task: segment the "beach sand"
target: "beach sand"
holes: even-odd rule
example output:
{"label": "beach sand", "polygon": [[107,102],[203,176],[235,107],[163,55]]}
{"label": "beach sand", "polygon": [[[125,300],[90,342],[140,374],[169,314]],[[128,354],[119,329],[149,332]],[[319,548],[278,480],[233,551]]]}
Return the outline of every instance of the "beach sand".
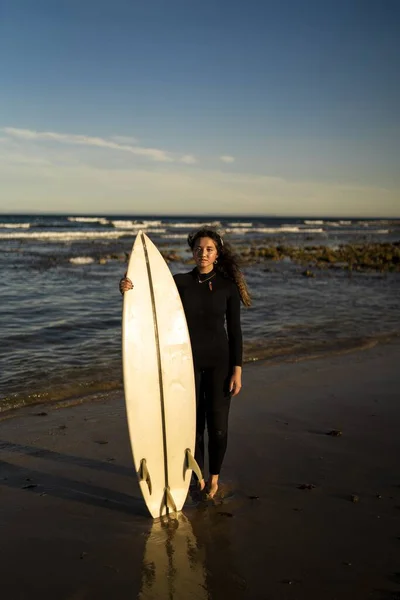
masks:
{"label": "beach sand", "polygon": [[[0,428],[0,596],[5,600],[36,598],[57,600],[144,599],[170,599],[329,600],[400,599],[400,346],[398,342],[355,352],[287,363],[245,365],[243,391],[232,403],[229,446],[221,479],[221,498],[214,503],[188,501],[182,516],[156,523],[145,513],[133,470],[121,391],[63,409],[50,404],[26,408],[1,417]],[[327,435],[335,429],[342,435]]]}

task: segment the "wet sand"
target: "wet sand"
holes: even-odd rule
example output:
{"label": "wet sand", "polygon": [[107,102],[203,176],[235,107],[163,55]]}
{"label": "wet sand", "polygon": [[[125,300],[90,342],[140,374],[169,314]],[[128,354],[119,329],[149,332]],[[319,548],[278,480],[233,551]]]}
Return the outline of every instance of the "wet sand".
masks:
{"label": "wet sand", "polygon": [[[188,501],[182,517],[154,523],[146,514],[133,473],[123,402],[120,392],[64,409],[48,405],[26,408],[0,421],[0,593],[3,600],[31,598],[81,600],[140,598],[169,599],[329,600],[400,599],[400,346],[399,342],[371,349],[299,362],[245,366],[243,393],[232,402],[229,447],[222,476],[221,498],[214,503]],[[327,435],[334,430],[342,435]]]}

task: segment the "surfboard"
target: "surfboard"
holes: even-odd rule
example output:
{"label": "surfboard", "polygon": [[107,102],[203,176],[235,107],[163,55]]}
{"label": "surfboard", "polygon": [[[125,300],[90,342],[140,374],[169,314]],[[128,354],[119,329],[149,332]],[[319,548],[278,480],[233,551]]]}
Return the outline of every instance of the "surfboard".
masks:
{"label": "surfboard", "polygon": [[137,473],[140,489],[150,514],[155,518],[181,510],[187,496],[192,470],[202,477],[194,458],[196,407],[193,362],[189,335],[184,312],[178,291],[169,268],[159,251],[145,233],[138,231],[128,265],[127,276],[133,283],[133,289],[124,293],[122,324],[122,354],[124,389],[127,419],[134,464]]}

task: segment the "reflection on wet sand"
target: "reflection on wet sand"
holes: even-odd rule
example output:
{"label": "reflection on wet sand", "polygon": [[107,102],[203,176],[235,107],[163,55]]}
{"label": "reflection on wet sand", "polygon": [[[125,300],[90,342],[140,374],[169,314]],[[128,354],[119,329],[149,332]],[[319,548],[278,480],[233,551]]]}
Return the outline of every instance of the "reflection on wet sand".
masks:
{"label": "reflection on wet sand", "polygon": [[178,515],[163,518],[154,522],[148,537],[146,544],[142,570],[142,583],[139,598],[145,600],[166,598],[171,599],[195,598],[201,600],[207,600],[209,596],[206,587],[206,575],[204,549],[199,548],[189,520],[180,512]]}
{"label": "reflection on wet sand", "polygon": [[244,598],[245,581],[238,575],[233,557],[231,533],[232,514],[225,511],[225,506],[221,504],[200,503],[197,508],[188,511],[188,517],[182,514],[162,518],[153,523],[146,544],[142,569],[141,591],[138,597],[142,600],[157,600],[164,598],[171,600],[207,600],[222,598],[237,600]]}

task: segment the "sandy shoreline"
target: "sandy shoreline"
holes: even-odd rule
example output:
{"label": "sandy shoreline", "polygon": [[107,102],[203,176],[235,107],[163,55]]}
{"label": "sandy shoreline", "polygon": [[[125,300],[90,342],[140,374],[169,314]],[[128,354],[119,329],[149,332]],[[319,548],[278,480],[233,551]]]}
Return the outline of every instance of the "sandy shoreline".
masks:
{"label": "sandy shoreline", "polygon": [[[400,344],[396,342],[363,351],[302,362],[271,365],[245,365],[244,390],[232,407],[229,448],[222,477],[224,499],[214,506],[189,502],[183,517],[164,526],[147,518],[134,477],[121,392],[109,394],[105,399],[61,409],[50,406],[22,408],[15,417],[0,421],[0,549],[1,598],[13,600],[35,597],[80,600],[108,598],[218,598],[355,600],[400,598]],[[342,430],[341,437],[326,435],[330,430]],[[298,489],[305,483],[314,489]]]}

